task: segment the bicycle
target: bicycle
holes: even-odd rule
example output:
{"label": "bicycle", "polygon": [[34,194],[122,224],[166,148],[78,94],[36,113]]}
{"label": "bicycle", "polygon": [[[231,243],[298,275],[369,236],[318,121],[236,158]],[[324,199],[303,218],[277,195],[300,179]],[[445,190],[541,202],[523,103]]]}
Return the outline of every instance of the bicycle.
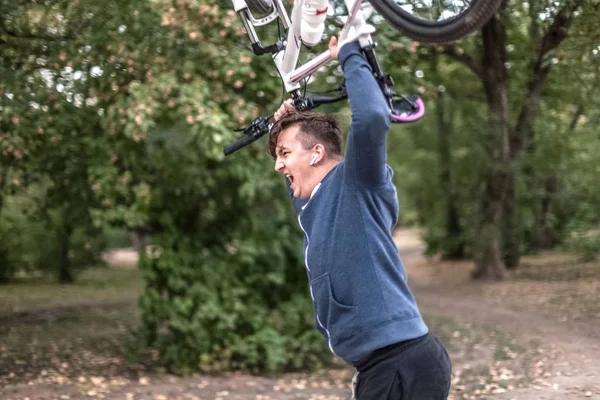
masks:
{"label": "bicycle", "polygon": [[[375,10],[395,28],[410,38],[420,41],[434,43],[448,42],[461,38],[478,29],[494,16],[503,0],[423,0],[431,5],[420,3],[416,0],[344,0],[349,13],[340,34],[340,42],[349,38],[349,33],[354,32],[364,54],[382,91],[390,106],[391,123],[413,122],[423,117],[425,108],[422,100],[417,96],[399,96],[393,90],[394,82],[391,76],[382,70],[375,54],[376,43],[370,38],[375,29],[366,22]],[[258,56],[271,54],[276,67],[282,79],[285,91],[291,95],[296,109],[300,111],[312,109],[321,105],[348,99],[343,83],[337,90],[337,96],[314,95],[304,98],[301,83],[307,84],[307,79],[332,60],[329,49],[296,69],[302,43],[300,29],[302,18],[302,2],[307,0],[296,0],[292,7],[291,16],[288,16],[282,0],[232,0],[234,10],[240,17],[251,43],[254,54]],[[224,154],[228,155],[250,144],[269,132],[273,116],[254,118],[249,126],[235,131],[244,133],[238,140],[224,148]],[[255,27],[267,25],[276,21],[283,25],[287,38],[280,36],[272,45],[264,45],[259,39]],[[434,3],[442,7],[450,4],[454,6],[454,10],[433,11]],[[425,20],[427,14],[434,20]]]}

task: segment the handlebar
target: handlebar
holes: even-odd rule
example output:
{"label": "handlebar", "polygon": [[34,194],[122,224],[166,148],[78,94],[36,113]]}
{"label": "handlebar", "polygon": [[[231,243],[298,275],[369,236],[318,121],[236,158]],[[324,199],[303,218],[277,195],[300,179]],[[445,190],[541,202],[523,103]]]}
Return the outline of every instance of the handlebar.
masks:
{"label": "handlebar", "polygon": [[338,96],[332,97],[333,96],[328,96],[314,95],[308,98],[296,98],[294,101],[294,106],[297,110],[302,111],[310,110],[318,107],[323,104],[329,104],[334,103],[347,98],[347,94],[343,93]]}
{"label": "handlebar", "polygon": [[[273,116],[266,117],[268,118],[260,117],[255,118],[248,127],[236,130],[237,131],[242,131],[243,135],[235,142],[223,148],[225,156],[229,155],[257,140],[264,135],[269,132],[273,124],[268,122]],[[327,96],[315,95],[308,98],[300,97],[296,97],[294,100],[294,106],[297,110],[304,111],[313,109],[323,104],[330,104],[347,98],[347,95],[343,89],[340,95],[334,97],[332,96]]]}
{"label": "handlebar", "polygon": [[243,135],[235,142],[229,145],[224,148],[224,153],[226,156],[250,144],[258,139],[269,131],[271,126],[268,121],[272,117],[265,118],[259,117],[254,119],[248,127],[237,130],[235,131],[243,131]]}
{"label": "handlebar", "polygon": [[258,138],[256,138],[252,136],[243,136],[237,141],[227,146],[223,149],[225,155],[228,155],[250,144],[256,140]]}

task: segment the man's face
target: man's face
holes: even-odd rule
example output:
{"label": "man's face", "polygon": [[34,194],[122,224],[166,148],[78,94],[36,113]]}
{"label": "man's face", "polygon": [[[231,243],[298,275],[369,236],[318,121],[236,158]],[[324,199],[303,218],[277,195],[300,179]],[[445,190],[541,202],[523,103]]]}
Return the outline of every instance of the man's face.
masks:
{"label": "man's face", "polygon": [[308,199],[317,183],[315,182],[314,169],[310,164],[315,153],[312,149],[308,150],[303,149],[302,145],[295,135],[300,131],[299,126],[292,126],[280,132],[277,143],[276,150],[275,170],[284,174],[290,181],[294,197],[299,198]]}

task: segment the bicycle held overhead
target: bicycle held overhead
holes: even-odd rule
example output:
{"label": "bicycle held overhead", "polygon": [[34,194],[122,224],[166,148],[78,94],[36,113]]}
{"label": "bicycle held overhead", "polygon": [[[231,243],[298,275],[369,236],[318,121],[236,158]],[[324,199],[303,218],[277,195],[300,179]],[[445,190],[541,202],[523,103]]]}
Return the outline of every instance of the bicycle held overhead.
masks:
{"label": "bicycle held overhead", "polygon": [[[391,123],[400,123],[416,121],[424,115],[424,103],[416,96],[403,96],[396,94],[392,77],[383,71],[377,60],[375,49],[376,45],[371,36],[376,29],[366,22],[375,10],[387,21],[406,36],[426,42],[446,42],[460,38],[477,29],[493,16],[502,0],[451,0],[447,2],[419,2],[399,0],[379,0],[361,1],[345,0],[348,15],[339,35],[341,44],[346,41],[357,39],[389,106]],[[327,50],[301,66],[297,67],[301,46],[313,47],[322,40],[326,17],[331,13],[328,7],[328,0],[306,0],[294,2],[289,16],[282,0],[232,0],[234,10],[239,16],[249,37],[252,49],[256,56],[270,55],[282,79],[285,91],[290,95],[297,110],[309,110],[324,104],[345,100],[347,96],[343,82],[334,96],[315,95],[308,97],[303,97],[301,84],[306,85],[309,77],[333,60]],[[272,122],[273,115],[255,118],[248,127],[237,130],[243,133],[236,142],[224,148],[224,153],[228,155],[253,142],[268,132]],[[276,23],[283,25],[285,36],[280,34],[273,44],[263,44],[254,28]]]}

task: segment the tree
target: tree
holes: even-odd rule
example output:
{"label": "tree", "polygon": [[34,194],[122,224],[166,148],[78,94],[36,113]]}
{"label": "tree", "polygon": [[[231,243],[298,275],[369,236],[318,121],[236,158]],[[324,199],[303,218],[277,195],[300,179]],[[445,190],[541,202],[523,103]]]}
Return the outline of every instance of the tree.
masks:
{"label": "tree", "polygon": [[[539,38],[539,42],[532,44],[537,50],[529,68],[529,75],[521,105],[514,127],[511,126],[506,48],[507,44],[506,25],[509,15],[513,17],[520,12],[519,8],[505,10],[502,17],[494,18],[483,27],[481,34],[481,61],[477,62],[474,58],[452,45],[443,46],[439,51],[466,65],[481,80],[487,101],[489,113],[489,133],[486,139],[487,151],[491,161],[487,175],[481,206],[481,221],[478,229],[481,237],[476,268],[473,273],[473,277],[503,279],[505,272],[505,265],[517,266],[519,257],[519,250],[515,236],[514,219],[515,184],[515,162],[522,154],[525,144],[531,142],[533,133],[532,125],[537,114],[540,96],[552,67],[552,55],[566,37],[576,11],[584,2],[579,0],[571,0],[564,2],[558,9],[551,5],[545,8],[534,8],[540,4],[535,4],[531,7],[552,17],[550,23]],[[532,30],[537,33],[539,24],[540,14],[532,11]],[[503,229],[503,224],[508,224],[507,228]],[[538,35],[532,34],[533,40]]]}
{"label": "tree", "polygon": [[[50,260],[61,260],[56,263],[44,261],[44,265],[55,265],[60,282],[71,282],[73,278],[71,253],[74,249],[73,234],[81,229],[90,235],[98,233],[92,225],[89,210],[94,204],[87,172],[91,164],[101,158],[103,154],[91,154],[86,157],[87,150],[102,148],[95,143],[106,141],[101,131],[102,109],[110,103],[116,92],[123,90],[144,71],[140,68],[134,70],[131,65],[110,68],[114,53],[124,53],[123,41],[140,44],[144,43],[144,31],[132,29],[134,36],[122,29],[125,25],[134,26],[134,22],[157,22],[160,18],[154,13],[155,21],[151,20],[146,1],[118,0],[105,4],[89,1],[72,2],[59,0],[41,4],[35,1],[10,2],[5,0],[0,3],[0,68],[3,72],[0,84],[2,113],[3,135],[0,139],[6,157],[2,157],[2,176],[9,177],[12,183],[11,194],[28,189],[32,185],[51,181],[50,185],[40,184],[49,190],[40,205],[40,215],[44,216],[50,230],[58,229],[58,240],[48,240]],[[4,179],[0,188],[0,208],[8,180]],[[89,246],[83,241],[77,245]]]}
{"label": "tree", "polygon": [[306,292],[306,276],[301,264],[300,232],[296,227],[283,182],[276,178],[262,142],[224,159],[222,147],[236,137],[233,130],[259,114],[259,105],[279,103],[279,81],[267,72],[272,69],[271,59],[252,60],[246,39],[234,11],[219,8],[210,1],[183,1],[162,10],[160,23],[150,29],[153,40],[148,47],[156,52],[134,51],[117,55],[114,62],[148,66],[145,72],[106,102],[103,124],[107,139],[99,153],[110,154],[103,163],[95,163],[90,176],[92,187],[101,206],[92,212],[99,223],[115,224],[149,233],[156,252],[141,263],[147,286],[140,300],[143,313],[143,338],[147,344],[158,349],[164,362],[174,371],[249,369],[255,371],[316,365],[330,358],[323,350],[324,344],[313,327],[312,307]]}

